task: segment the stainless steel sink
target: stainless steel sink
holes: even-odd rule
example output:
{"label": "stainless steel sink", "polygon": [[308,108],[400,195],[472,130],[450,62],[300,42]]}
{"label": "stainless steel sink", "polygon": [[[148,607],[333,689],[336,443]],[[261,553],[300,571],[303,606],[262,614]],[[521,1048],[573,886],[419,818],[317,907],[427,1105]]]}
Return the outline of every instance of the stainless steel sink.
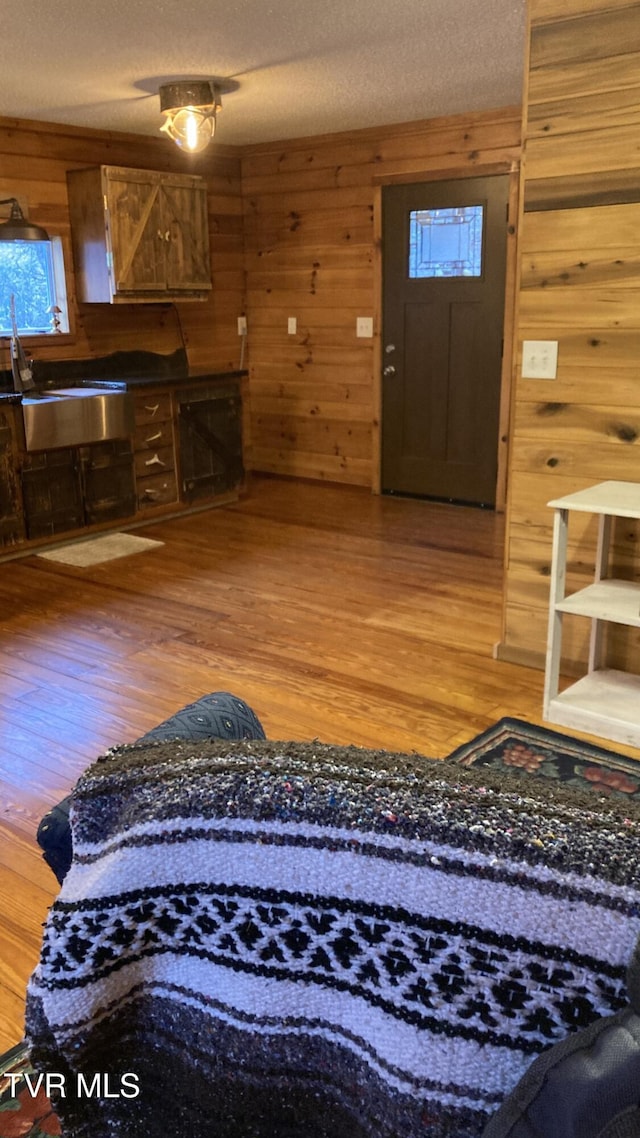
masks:
{"label": "stainless steel sink", "polygon": [[134,425],[133,399],[131,393],[122,390],[82,387],[56,389],[36,396],[24,395],[22,401],[26,445],[27,451],[36,451],[77,446],[114,439],[125,438],[132,434]]}

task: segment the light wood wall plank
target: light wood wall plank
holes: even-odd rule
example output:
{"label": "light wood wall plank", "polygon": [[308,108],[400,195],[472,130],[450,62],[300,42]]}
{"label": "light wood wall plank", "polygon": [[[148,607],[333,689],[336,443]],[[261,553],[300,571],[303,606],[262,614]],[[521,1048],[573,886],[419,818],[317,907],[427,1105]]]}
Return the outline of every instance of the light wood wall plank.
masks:
{"label": "light wood wall plank", "polygon": [[603,5],[588,12],[577,13],[574,18],[553,22],[541,22],[532,27],[530,41],[530,66],[531,70],[559,64],[579,64],[587,60],[600,59],[611,59],[640,49],[640,34],[638,30],[640,7],[637,3],[615,9]]}
{"label": "light wood wall plank", "polygon": [[514,426],[514,437],[524,440],[528,438],[538,439],[542,430],[549,446],[560,445],[564,448],[568,444],[611,445],[623,450],[634,445],[637,451],[640,437],[640,407],[633,408],[625,414],[620,408],[593,404],[565,403],[559,401],[534,403],[521,401],[517,407]]}
{"label": "light wood wall plank", "polygon": [[324,453],[306,452],[296,449],[273,448],[263,445],[257,446],[252,447],[254,467],[262,472],[283,475],[292,477],[339,483],[357,486],[367,486],[370,471],[370,460]]}
{"label": "light wood wall plank", "polygon": [[529,8],[532,25],[546,24],[553,20],[563,20],[594,12],[609,11],[631,8],[637,6],[637,0],[606,0],[606,4],[601,0],[529,0]]}
{"label": "light wood wall plank", "polygon": [[[542,68],[530,74],[528,78],[529,101],[528,112],[535,119],[539,113],[538,108],[554,100],[575,99],[605,95],[611,91],[621,91],[627,88],[638,88],[640,51],[631,51],[617,57],[613,66],[610,58],[583,61],[579,68],[563,65]],[[572,109],[569,103],[565,113],[571,113]]]}
{"label": "light wood wall plank", "polygon": [[571,210],[546,211],[539,213],[532,212],[525,215],[521,229],[520,246],[524,255],[547,249],[578,251],[581,255],[582,249],[589,246],[600,249],[608,249],[612,246],[636,246],[640,239],[640,205],[629,204]]}
{"label": "light wood wall plank", "polygon": [[605,286],[609,289],[617,287],[625,289],[629,283],[637,281],[640,271],[640,243],[630,250],[627,246],[613,247],[605,257],[600,256],[600,249],[586,248],[580,260],[576,262],[574,250],[573,256],[562,251],[540,252],[529,258],[523,256],[521,288],[534,288],[579,287],[592,288]]}
{"label": "light wood wall plank", "polygon": [[[607,395],[608,409],[636,407],[638,397],[638,384],[637,367],[609,367],[597,364],[593,366],[570,366],[564,361],[559,367],[557,380],[552,384],[548,393],[550,398],[554,402],[585,405],[600,405],[605,391]],[[540,380],[520,380],[518,387],[518,404],[530,402],[538,403],[541,399]],[[542,338],[550,339],[551,334]]]}
{"label": "light wood wall plank", "polygon": [[623,125],[615,129],[579,130],[574,134],[554,135],[543,138],[532,138],[527,141],[526,150],[527,177],[533,179],[554,178],[561,170],[564,177],[595,172],[609,173],[612,188],[616,183],[615,172],[619,170],[637,170],[640,166],[640,145],[637,127]]}
{"label": "light wood wall plank", "polygon": [[[528,120],[528,133],[530,138],[551,137],[555,135],[564,135],[573,130],[586,129],[610,129],[620,126],[640,126],[640,80],[625,90],[616,89],[576,98],[565,95],[557,99],[530,106]],[[635,56],[635,67],[640,69],[640,57]]]}
{"label": "light wood wall plank", "polygon": [[543,324],[548,327],[565,328],[569,329],[594,326],[607,329],[618,329],[622,327],[630,329],[640,329],[640,279],[636,278],[634,282],[622,290],[600,288],[580,289],[580,304],[576,304],[575,288],[531,289],[522,290],[520,301],[520,317],[522,325],[533,326]]}

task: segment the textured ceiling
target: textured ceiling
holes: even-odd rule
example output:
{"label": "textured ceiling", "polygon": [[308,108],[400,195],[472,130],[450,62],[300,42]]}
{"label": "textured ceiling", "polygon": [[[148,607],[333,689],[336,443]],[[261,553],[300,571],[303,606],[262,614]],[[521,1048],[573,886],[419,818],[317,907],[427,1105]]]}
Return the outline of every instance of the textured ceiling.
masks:
{"label": "textured ceiling", "polygon": [[160,126],[158,84],[181,78],[218,78],[228,88],[218,126],[218,141],[231,144],[253,143],[492,108],[521,102],[526,0],[352,0],[152,0],[66,0],[61,4],[43,4],[41,0],[23,0],[3,22],[0,51],[0,106],[3,115],[106,129],[154,134]]}

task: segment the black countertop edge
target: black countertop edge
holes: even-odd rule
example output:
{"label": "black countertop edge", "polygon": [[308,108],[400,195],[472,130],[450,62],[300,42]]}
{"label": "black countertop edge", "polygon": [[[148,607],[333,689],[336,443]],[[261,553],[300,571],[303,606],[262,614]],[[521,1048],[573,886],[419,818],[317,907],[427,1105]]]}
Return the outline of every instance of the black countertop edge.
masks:
{"label": "black countertop edge", "polygon": [[[131,390],[149,387],[163,387],[186,388],[195,384],[209,382],[216,382],[247,377],[249,372],[245,369],[238,369],[226,371],[212,371],[208,370],[194,371],[182,377],[168,376],[150,376],[93,380],[88,379],[75,384],[67,382],[58,386],[88,386],[94,388],[105,388],[121,390]],[[23,395],[13,392],[0,392],[0,403],[21,403]],[[54,390],[57,385],[53,384],[41,390]]]}
{"label": "black countertop edge", "polygon": [[128,390],[147,387],[170,386],[181,388],[204,382],[214,382],[246,377],[248,373],[247,369],[240,370],[233,370],[217,372],[208,370],[194,371],[182,377],[158,376],[129,377],[122,379],[113,379],[89,380],[83,381],[82,386],[115,388]]}

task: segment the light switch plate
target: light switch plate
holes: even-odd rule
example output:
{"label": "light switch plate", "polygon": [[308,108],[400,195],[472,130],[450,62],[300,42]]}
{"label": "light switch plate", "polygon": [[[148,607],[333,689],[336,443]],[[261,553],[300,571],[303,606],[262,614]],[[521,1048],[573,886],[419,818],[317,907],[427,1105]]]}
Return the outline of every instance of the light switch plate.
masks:
{"label": "light switch plate", "polygon": [[522,378],[555,379],[557,374],[558,341],[529,341],[525,340],[522,344]]}
{"label": "light switch plate", "polygon": [[356,318],[356,336],[362,338],[371,338],[373,335],[373,318],[369,317],[360,316]]}
{"label": "light switch plate", "polygon": [[246,335],[247,331],[247,319],[244,315],[238,317],[237,321],[238,335]]}
{"label": "light switch plate", "polygon": [[294,315],[293,317],[288,317],[287,325],[288,335],[295,335],[297,331],[297,319]]}

